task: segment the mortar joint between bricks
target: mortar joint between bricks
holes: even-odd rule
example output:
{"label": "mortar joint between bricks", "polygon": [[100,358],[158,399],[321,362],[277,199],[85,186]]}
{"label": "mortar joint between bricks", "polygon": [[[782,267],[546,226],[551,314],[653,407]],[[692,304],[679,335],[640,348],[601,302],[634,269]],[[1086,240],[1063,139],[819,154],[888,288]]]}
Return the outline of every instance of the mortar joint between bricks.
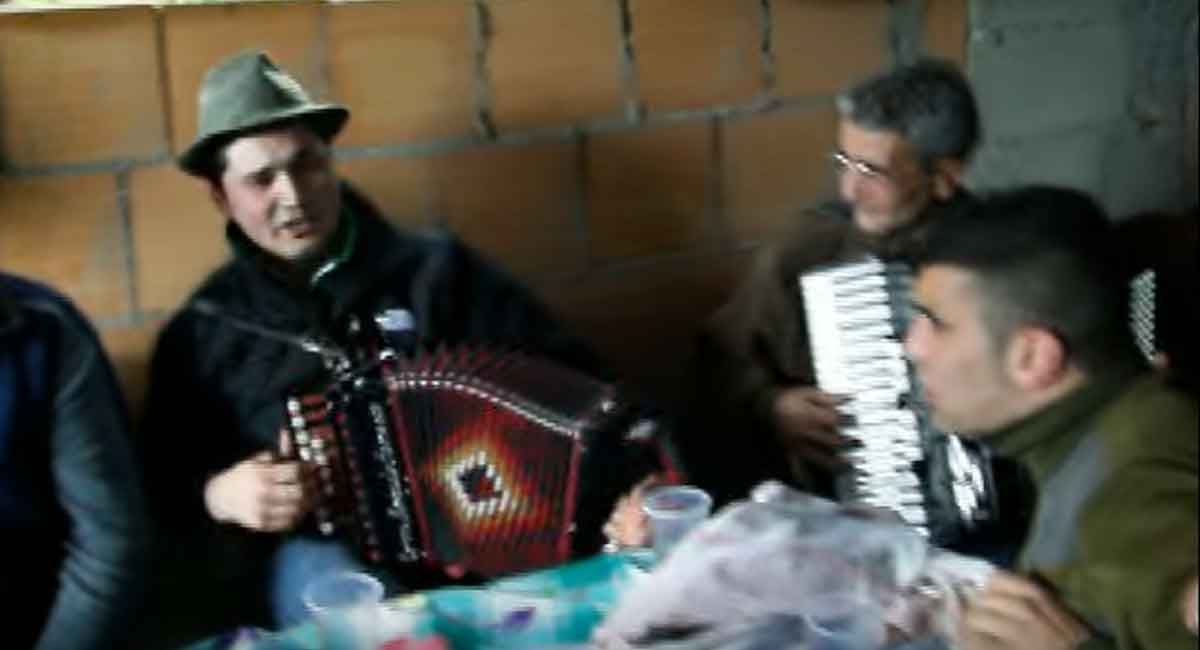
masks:
{"label": "mortar joint between bricks", "polygon": [[760,0],[760,58],[762,69],[764,96],[774,96],[776,91],[777,79],[776,62],[774,52],[772,0]]}
{"label": "mortar joint between bricks", "polygon": [[140,293],[138,283],[137,265],[133,219],[130,176],[134,167],[130,165],[118,170],[114,177],[116,204],[123,254],[126,295],[129,307],[128,317],[134,318],[140,309]]}
{"label": "mortar joint between bricks", "polygon": [[492,113],[493,106],[488,57],[492,41],[493,29],[491,12],[486,0],[473,0],[474,32],[474,93],[476,108],[473,122],[476,132],[482,137],[488,140],[496,140],[497,132]]}
{"label": "mortar joint between bricks", "polygon": [[640,98],[639,86],[640,82],[636,62],[636,49],[634,43],[634,28],[630,0],[616,0],[618,9],[619,31],[619,52],[620,64],[624,93],[624,114],[627,121],[638,125],[645,119],[646,109]]}

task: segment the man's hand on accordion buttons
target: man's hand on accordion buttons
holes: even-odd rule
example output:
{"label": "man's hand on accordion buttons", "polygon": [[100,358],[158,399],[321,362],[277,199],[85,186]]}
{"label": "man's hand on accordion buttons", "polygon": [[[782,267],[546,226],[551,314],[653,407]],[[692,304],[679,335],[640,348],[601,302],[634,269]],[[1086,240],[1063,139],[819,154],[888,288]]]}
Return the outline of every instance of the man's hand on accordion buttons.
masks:
{"label": "man's hand on accordion buttons", "polygon": [[847,465],[841,452],[850,445],[850,440],[839,433],[838,428],[843,419],[837,408],[846,398],[829,394],[810,386],[799,386],[779,390],[772,403],[772,414],[775,427],[780,439],[790,452],[829,471],[835,471]]}
{"label": "man's hand on accordion buttons", "polygon": [[312,505],[312,492],[300,462],[290,458],[290,447],[285,434],[281,434],[280,453],[264,451],[227,469],[211,478],[205,486],[205,502],[210,515],[218,521],[235,524],[260,532],[284,532],[294,529],[308,513]]}

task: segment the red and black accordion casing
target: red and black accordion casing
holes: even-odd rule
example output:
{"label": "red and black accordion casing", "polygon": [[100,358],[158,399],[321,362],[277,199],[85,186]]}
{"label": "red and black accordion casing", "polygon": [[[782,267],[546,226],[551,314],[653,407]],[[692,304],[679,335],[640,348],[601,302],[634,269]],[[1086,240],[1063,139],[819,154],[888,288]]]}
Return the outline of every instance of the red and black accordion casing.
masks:
{"label": "red and black accordion casing", "polygon": [[287,400],[287,427],[303,464],[309,465],[317,484],[316,523],[325,535],[348,535],[368,562],[399,565],[458,566],[482,578],[544,567],[598,550],[603,542],[602,527],[618,497],[646,475],[657,472],[674,478],[674,466],[648,420],[642,420],[612,385],[544,359],[518,352],[467,346],[405,356],[384,353],[370,371],[345,378],[323,392],[296,396]]}

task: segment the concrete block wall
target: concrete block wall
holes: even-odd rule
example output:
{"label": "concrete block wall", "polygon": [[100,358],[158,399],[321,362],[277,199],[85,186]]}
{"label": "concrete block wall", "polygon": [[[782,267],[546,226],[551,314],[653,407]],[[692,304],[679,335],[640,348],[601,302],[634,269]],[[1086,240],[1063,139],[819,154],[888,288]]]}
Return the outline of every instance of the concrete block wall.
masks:
{"label": "concrete block wall", "polygon": [[1196,120],[1197,72],[1197,2],[1190,0],[975,0],[970,3],[968,42],[969,72],[980,97],[987,137],[971,178],[977,187],[988,188],[1033,182],[1062,183],[1094,193],[1116,219],[1151,210],[1181,211],[1197,205]]}
{"label": "concrete block wall", "polygon": [[195,284],[226,257],[220,222],[203,185],[175,170],[171,161],[196,132],[195,91],[207,66],[243,48],[265,48],[317,95],[349,104],[354,114],[338,145],[339,172],[366,190],[402,226],[446,225],[533,286],[568,323],[586,336],[632,380],[669,402],[675,395],[695,325],[727,295],[753,249],[796,210],[828,195],[832,186],[825,159],[833,141],[832,95],[851,79],[888,64],[897,56],[894,13],[909,12],[905,38],[963,62],[967,7],[959,0],[890,3],[868,0],[405,0],[341,3],[311,1],[45,11],[0,11],[0,268],[41,279],[68,293],[96,323],[136,407],[143,395],[146,363],[157,331]]}

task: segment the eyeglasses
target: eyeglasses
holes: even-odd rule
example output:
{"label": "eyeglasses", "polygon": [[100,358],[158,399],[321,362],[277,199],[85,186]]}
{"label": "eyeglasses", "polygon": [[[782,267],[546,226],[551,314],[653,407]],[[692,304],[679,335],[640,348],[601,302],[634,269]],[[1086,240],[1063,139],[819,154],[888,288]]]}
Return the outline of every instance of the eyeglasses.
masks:
{"label": "eyeglasses", "polygon": [[891,180],[891,176],[888,171],[868,162],[856,159],[849,156],[839,150],[831,153],[830,158],[836,170],[840,173],[852,170],[867,180],[879,181]]}

